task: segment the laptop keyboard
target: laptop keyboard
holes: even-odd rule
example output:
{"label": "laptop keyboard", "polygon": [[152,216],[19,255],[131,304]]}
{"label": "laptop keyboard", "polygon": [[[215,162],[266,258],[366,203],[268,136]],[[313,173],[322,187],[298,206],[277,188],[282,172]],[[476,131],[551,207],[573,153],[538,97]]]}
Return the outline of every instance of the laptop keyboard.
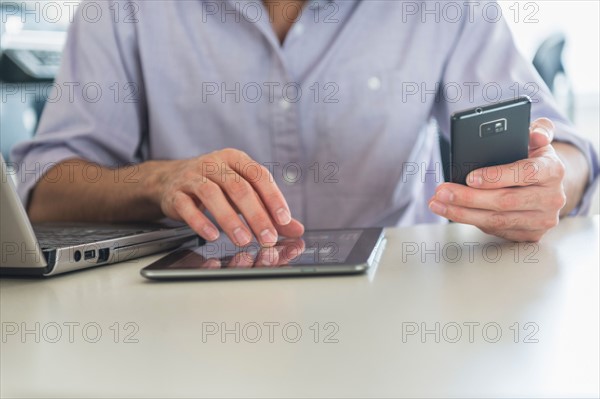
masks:
{"label": "laptop keyboard", "polygon": [[63,227],[59,228],[53,227],[39,227],[35,226],[34,230],[39,243],[42,249],[50,249],[92,243],[105,240],[114,239],[161,230],[160,228],[137,228],[133,227],[111,228]]}

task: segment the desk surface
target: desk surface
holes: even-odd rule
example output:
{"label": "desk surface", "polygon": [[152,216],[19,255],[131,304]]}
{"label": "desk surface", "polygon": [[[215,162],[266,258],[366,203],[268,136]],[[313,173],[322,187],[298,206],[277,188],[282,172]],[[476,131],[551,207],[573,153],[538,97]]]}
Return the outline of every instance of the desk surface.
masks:
{"label": "desk surface", "polygon": [[139,270],[158,256],[42,280],[1,279],[0,304],[2,327],[0,382],[2,396],[55,396],[59,397],[106,396],[211,396],[295,397],[484,396],[599,396],[599,218],[566,219],[538,245],[505,243],[466,225],[433,226],[429,225],[387,230],[387,246],[377,268],[364,276],[152,283],[140,277]]}

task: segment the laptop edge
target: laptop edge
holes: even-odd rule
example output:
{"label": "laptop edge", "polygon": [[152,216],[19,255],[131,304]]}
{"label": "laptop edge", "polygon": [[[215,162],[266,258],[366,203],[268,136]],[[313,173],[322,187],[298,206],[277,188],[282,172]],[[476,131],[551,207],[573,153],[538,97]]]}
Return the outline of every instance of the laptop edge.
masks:
{"label": "laptop edge", "polygon": [[3,157],[1,157],[0,224],[0,241],[2,247],[0,253],[0,271],[1,275],[49,276],[76,270],[124,261],[176,248],[195,239],[194,245],[203,245],[203,240],[194,233],[189,227],[185,226],[148,232],[129,236],[43,251],[40,246],[26,212],[18,196],[13,182]]}

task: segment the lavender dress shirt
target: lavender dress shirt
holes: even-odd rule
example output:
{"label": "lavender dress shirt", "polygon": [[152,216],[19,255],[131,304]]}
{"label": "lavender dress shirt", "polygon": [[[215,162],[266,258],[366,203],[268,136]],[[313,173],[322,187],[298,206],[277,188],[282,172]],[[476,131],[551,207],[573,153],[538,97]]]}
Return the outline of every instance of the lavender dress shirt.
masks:
{"label": "lavender dress shirt", "polygon": [[586,212],[599,173],[598,159],[590,143],[581,138],[557,108],[549,92],[530,63],[518,51],[496,2],[330,1],[308,1],[281,45],[271,26],[265,5],[260,1],[159,1],[85,1],[79,6],[69,32],[60,72],[50,94],[35,138],[13,149],[12,159],[20,168],[18,189],[23,202],[48,167],[68,158],[81,158],[111,167],[150,160],[193,157],[227,147],[241,149],[271,170],[294,215],[309,228],[406,225],[444,221],[429,211],[427,201],[443,178],[437,134],[448,135],[451,113],[527,93],[533,99],[532,118],[549,117],[556,125],[556,139],[576,145],[587,157],[591,172],[585,197],[574,213]]}

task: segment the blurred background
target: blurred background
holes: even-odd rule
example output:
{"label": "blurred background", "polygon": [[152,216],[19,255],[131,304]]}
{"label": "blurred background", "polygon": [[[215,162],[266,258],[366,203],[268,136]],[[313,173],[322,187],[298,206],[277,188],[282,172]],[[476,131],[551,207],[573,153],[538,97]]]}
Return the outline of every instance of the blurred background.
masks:
{"label": "blurred background", "polygon": [[[548,57],[544,58],[546,65],[540,68],[553,70],[555,62],[554,55],[560,47],[560,40],[565,41],[560,58],[564,67],[564,73],[558,73],[554,81],[553,91],[559,103],[577,127],[579,132],[591,141],[598,151],[600,138],[600,25],[598,21],[600,13],[600,1],[583,1],[563,0],[561,1],[500,1],[505,18],[511,27],[516,43],[527,57],[533,60],[538,50],[546,51]],[[600,191],[597,187],[591,213],[599,214]]]}
{"label": "blurred background", "polygon": [[[564,113],[570,117],[580,132],[599,148],[600,132],[600,27],[598,21],[600,1],[547,0],[543,1],[499,1],[503,16],[509,24],[520,49],[531,60],[553,92]],[[78,0],[30,0],[12,1],[0,0],[0,150],[5,157],[16,142],[29,138],[33,135],[55,74],[59,67],[61,51],[66,37],[66,31],[78,4]],[[599,213],[599,193],[597,188],[592,207],[592,213]]]}

